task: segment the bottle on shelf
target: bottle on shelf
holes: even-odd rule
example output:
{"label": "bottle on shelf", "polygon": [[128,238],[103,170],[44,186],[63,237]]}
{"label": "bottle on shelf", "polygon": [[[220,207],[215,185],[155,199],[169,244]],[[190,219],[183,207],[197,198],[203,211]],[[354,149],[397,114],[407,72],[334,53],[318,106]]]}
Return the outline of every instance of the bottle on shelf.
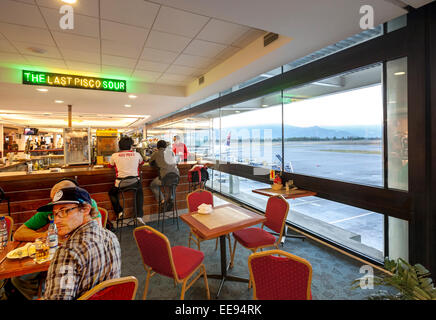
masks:
{"label": "bottle on shelf", "polygon": [[1,216],[0,219],[0,251],[4,249],[6,247],[8,240],[8,232],[6,222],[6,220],[4,216]]}
{"label": "bottle on shelf", "polygon": [[47,242],[49,246],[49,259],[51,260],[53,257],[57,249],[58,245],[58,234],[56,224],[53,222],[55,221],[50,221],[50,224],[48,229],[47,238]]}

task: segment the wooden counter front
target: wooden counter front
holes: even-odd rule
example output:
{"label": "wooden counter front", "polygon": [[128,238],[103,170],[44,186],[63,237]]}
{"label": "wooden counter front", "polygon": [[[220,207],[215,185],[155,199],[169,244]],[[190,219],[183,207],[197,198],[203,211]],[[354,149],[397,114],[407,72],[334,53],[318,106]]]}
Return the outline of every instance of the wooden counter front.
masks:
{"label": "wooden counter front", "polygon": [[[49,197],[52,186],[62,178],[72,178],[77,180],[81,187],[87,190],[100,207],[107,209],[109,213],[109,220],[114,220],[115,216],[109,199],[108,192],[114,184],[115,178],[115,173],[114,169],[108,168],[72,168],[68,169],[63,169],[59,172],[51,172],[48,170],[35,171],[30,174],[23,172],[8,172],[0,173],[0,186],[5,191],[6,196],[10,198],[11,215],[15,221],[14,230],[36,213],[37,208],[49,202]],[[150,183],[158,174],[157,169],[145,164],[142,169],[142,180],[144,195],[144,214],[147,215],[157,213],[158,207],[153,195],[149,187]],[[188,175],[188,170],[197,162],[186,162],[178,165],[180,173],[180,181],[176,191],[177,205],[178,210],[187,208],[186,199],[189,190]],[[127,217],[130,216],[133,208],[133,193],[128,191],[126,199],[126,207],[124,211]],[[6,201],[0,204],[0,214],[7,214],[8,210]]]}

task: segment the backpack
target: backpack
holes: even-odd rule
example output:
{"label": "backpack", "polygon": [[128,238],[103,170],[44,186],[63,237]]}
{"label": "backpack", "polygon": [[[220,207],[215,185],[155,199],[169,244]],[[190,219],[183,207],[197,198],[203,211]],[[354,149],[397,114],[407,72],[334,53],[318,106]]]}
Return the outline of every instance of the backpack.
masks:
{"label": "backpack", "polygon": [[203,182],[209,180],[209,174],[207,168],[207,167],[200,165],[194,165],[188,172],[188,181],[192,183],[196,183]]}

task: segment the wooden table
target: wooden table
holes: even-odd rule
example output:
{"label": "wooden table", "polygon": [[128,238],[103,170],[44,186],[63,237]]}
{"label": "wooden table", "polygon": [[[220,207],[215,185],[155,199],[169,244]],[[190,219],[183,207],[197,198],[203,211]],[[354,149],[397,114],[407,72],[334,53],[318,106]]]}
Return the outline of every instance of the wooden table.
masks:
{"label": "wooden table", "polygon": [[[0,263],[0,279],[2,279],[20,276],[37,272],[47,271],[50,265],[50,261],[45,262],[41,264],[35,263],[32,258],[27,257],[19,259],[10,259],[6,257],[4,261]],[[13,241],[8,243],[5,250],[0,251],[0,262],[7,254],[7,253],[19,247],[24,246],[26,242]]]}
{"label": "wooden table", "polygon": [[291,190],[287,191],[283,188],[279,190],[274,190],[271,188],[263,188],[261,189],[256,189],[252,190],[252,192],[266,196],[270,197],[273,196],[281,195],[286,199],[293,199],[303,197],[311,196],[315,196],[316,192],[300,189]]}
{"label": "wooden table", "polygon": [[[228,265],[227,267],[226,244],[226,235],[232,232],[264,222],[267,219],[263,216],[243,208],[237,206],[233,204],[226,204],[220,206],[214,207],[214,211],[209,215],[202,215],[195,212],[181,215],[180,218],[194,230],[199,236],[205,240],[220,238],[221,273],[222,274],[216,274],[208,275],[209,278],[220,279],[221,281],[216,297],[218,298],[223,285],[226,280],[230,281],[247,282],[248,284],[248,279],[227,275]],[[224,223],[222,219],[226,214],[230,215],[229,216],[230,223]],[[215,223],[216,227],[212,227]]]}
{"label": "wooden table", "polygon": [[[263,195],[268,197],[281,195],[286,199],[293,199],[303,197],[311,196],[315,196],[316,192],[306,190],[302,189],[296,189],[287,191],[283,188],[279,190],[274,190],[271,188],[262,188],[260,189],[256,189],[252,190],[252,192]],[[301,235],[289,234],[287,233],[288,229],[285,224],[284,235],[281,240],[281,244],[283,245],[285,240],[287,237],[294,238],[305,239],[305,237]]]}

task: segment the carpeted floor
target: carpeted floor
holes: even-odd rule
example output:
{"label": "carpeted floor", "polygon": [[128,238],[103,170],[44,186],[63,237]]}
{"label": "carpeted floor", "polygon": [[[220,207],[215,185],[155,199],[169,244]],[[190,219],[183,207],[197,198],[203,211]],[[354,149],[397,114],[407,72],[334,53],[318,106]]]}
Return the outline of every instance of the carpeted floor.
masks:
{"label": "carpeted floor", "polygon": [[[356,300],[365,299],[377,290],[351,289],[351,281],[364,276],[358,272],[363,264],[334,250],[309,239],[304,240],[288,238],[281,249],[306,259],[311,263],[313,269],[312,294],[314,300]],[[136,243],[133,237],[133,227],[123,227],[121,245],[122,253],[122,276],[134,275],[138,280],[139,284],[136,299],[142,299],[146,275]],[[181,285],[174,287],[174,280],[158,275],[151,278],[147,299],[180,299]],[[219,297],[220,300],[247,300],[252,299],[252,291],[245,283],[231,282],[225,282]],[[189,227],[179,219],[179,229],[169,218],[165,225],[165,234],[169,239],[172,246],[179,245],[188,246]],[[205,254],[204,261],[208,274],[220,273],[220,250],[215,250],[215,240],[201,242],[201,249]],[[250,251],[238,245],[235,257],[235,267],[228,272],[232,275],[248,278],[249,273],[247,262]],[[204,281],[200,279],[186,292],[185,300],[199,300],[206,299]],[[215,298],[220,281],[215,279],[208,279],[211,297]],[[149,225],[159,230],[155,222],[150,222]],[[378,274],[377,269],[374,274]]]}

